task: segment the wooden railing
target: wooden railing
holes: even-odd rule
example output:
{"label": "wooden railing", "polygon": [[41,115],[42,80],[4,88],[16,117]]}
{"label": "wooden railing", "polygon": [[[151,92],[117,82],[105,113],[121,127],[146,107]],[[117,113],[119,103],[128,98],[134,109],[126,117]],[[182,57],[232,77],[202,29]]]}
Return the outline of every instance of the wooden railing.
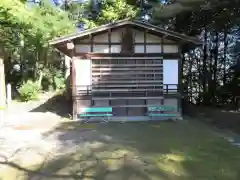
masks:
{"label": "wooden railing", "polygon": [[179,89],[177,84],[163,84],[163,88],[157,87],[156,85],[156,88],[151,88],[137,87],[125,89],[114,89],[110,88],[106,89],[100,88],[102,89],[96,88],[92,85],[86,86],[76,86],[76,96],[84,96],[111,97],[124,97],[122,96],[128,97],[132,96],[134,97],[138,97],[157,96],[162,96],[166,94],[176,94],[180,91],[177,90]]}

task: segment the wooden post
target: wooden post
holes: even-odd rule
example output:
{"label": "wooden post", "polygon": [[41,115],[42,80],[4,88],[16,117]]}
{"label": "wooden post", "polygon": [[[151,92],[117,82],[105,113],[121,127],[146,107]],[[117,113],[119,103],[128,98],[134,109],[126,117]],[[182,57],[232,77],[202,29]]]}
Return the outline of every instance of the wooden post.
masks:
{"label": "wooden post", "polygon": [[5,89],[6,91],[5,82],[5,77],[4,68],[3,59],[0,55],[0,127],[2,126],[4,119],[4,112],[6,105],[6,96]]}
{"label": "wooden post", "polygon": [[70,84],[71,68],[71,58],[69,56],[65,55],[65,61],[64,59],[65,63],[65,83],[66,93],[66,97],[67,101],[71,100],[71,94],[70,90],[71,90]]}
{"label": "wooden post", "polygon": [[75,122],[77,119],[77,104],[76,89],[76,75],[75,60],[73,56],[72,61],[72,96],[73,100],[72,98],[73,106],[73,113],[72,118]]}
{"label": "wooden post", "polygon": [[76,72],[74,60],[74,44],[73,42],[69,42],[68,44],[67,42],[67,47],[68,51],[72,52],[71,53],[72,65],[72,75],[71,73],[72,79],[72,90],[73,106],[73,114],[72,118],[73,120],[77,120],[77,108],[76,93],[76,84],[75,79],[76,79],[75,75],[76,77]]}
{"label": "wooden post", "polygon": [[71,69],[70,65],[71,59],[69,56],[65,55],[64,61],[65,65],[65,80],[67,80],[69,78],[70,74],[70,67]]}

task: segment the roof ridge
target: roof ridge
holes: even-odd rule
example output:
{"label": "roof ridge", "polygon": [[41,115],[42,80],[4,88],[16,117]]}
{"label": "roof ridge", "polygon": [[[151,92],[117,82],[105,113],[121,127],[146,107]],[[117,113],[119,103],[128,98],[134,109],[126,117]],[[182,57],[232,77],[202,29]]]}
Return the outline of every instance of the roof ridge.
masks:
{"label": "roof ridge", "polygon": [[165,29],[161,27],[157,26],[147,22],[143,22],[135,19],[127,18],[121,20],[96,27],[91,29],[88,29],[84,31],[73,33],[72,34],[61,37],[56,38],[49,41],[50,44],[56,44],[67,41],[84,36],[88,35],[89,34],[99,32],[112,28],[118,27],[129,24],[136,25],[143,28],[150,29],[150,30],[165,34],[170,36],[174,36],[176,38],[181,39],[185,41],[188,41],[195,44],[201,44],[201,42],[196,38],[182,34],[179,33],[174,31]]}

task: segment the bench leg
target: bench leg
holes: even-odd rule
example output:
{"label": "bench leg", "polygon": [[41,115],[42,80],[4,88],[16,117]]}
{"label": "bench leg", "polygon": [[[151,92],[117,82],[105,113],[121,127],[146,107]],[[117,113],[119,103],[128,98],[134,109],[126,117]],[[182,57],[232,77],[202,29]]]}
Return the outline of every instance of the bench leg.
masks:
{"label": "bench leg", "polygon": [[104,123],[108,123],[109,121],[109,117],[104,118],[104,116],[102,119]]}
{"label": "bench leg", "polygon": [[83,123],[88,123],[89,121],[89,117],[86,117],[83,119]]}

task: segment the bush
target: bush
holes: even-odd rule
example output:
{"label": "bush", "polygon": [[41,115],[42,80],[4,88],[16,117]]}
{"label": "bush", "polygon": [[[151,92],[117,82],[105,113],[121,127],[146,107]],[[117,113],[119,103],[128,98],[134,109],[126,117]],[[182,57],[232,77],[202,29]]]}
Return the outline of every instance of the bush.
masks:
{"label": "bush", "polygon": [[41,84],[43,90],[60,90],[65,88],[65,82],[64,73],[60,70],[58,70],[54,68],[51,69],[45,68],[43,70],[43,76]]}
{"label": "bush", "polygon": [[20,99],[22,101],[26,101],[24,102],[31,100],[35,100],[39,99],[40,88],[39,87],[37,83],[29,80],[25,83],[23,83],[19,89]]}
{"label": "bush", "polygon": [[55,89],[60,90],[65,88],[65,79],[64,75],[62,71],[59,70],[55,72],[54,81],[54,83]]}
{"label": "bush", "polygon": [[54,89],[53,84],[53,75],[50,69],[44,68],[42,71],[43,75],[41,83],[42,89],[45,91],[53,90]]}

